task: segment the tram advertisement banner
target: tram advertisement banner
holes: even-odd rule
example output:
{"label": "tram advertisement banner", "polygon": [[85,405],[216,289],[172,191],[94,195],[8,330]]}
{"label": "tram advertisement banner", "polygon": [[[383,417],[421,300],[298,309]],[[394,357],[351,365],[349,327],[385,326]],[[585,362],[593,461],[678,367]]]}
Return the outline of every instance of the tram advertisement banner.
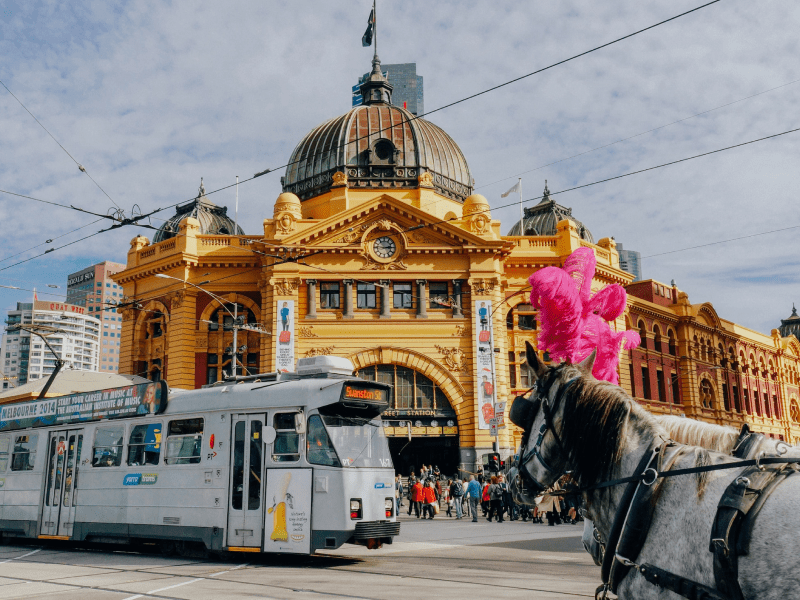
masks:
{"label": "tram advertisement banner", "polygon": [[267,475],[265,503],[268,508],[265,518],[264,552],[274,552],[309,554],[311,539],[311,515],[312,469],[267,469]]}
{"label": "tram advertisement banner", "polygon": [[132,416],[158,414],[166,408],[168,393],[166,381],[150,382],[123,387],[81,393],[47,399],[0,406],[0,431],[12,430],[25,428],[77,423]]}
{"label": "tram advertisement banner", "polygon": [[478,414],[478,429],[487,430],[491,429],[490,421],[495,415],[496,386],[495,369],[495,355],[494,351],[492,305],[491,301],[477,299],[474,303],[474,330],[476,339],[477,353],[476,366],[477,396],[479,409]]}
{"label": "tram advertisement banner", "polygon": [[279,300],[276,318],[276,329],[277,333],[276,348],[276,370],[279,372],[293,372],[295,368],[294,316],[294,300]]}

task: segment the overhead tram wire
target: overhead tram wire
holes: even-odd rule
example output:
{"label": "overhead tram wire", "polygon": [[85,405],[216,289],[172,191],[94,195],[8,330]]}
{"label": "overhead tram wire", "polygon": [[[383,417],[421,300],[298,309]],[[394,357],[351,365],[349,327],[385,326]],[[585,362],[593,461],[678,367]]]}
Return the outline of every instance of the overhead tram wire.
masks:
{"label": "overhead tram wire", "polygon": [[[704,4],[649,26],[588,50],[526,74],[442,106],[372,133],[374,135],[396,127],[402,127],[404,124],[464,102],[566,63],[619,42],[717,3],[722,0],[713,0]],[[80,208],[47,201],[31,197],[26,197],[33,200],[43,202],[114,220],[116,224],[112,229],[128,225],[135,225],[141,220],[162,211],[190,201],[195,198],[188,199],[121,221],[109,215],[104,215]],[[287,163],[281,166],[266,169],[255,174],[253,176],[206,193],[207,196],[235,186],[241,183],[246,183],[264,175],[274,172],[300,162],[299,160]],[[337,148],[343,148],[370,136],[366,135],[342,144]],[[310,157],[331,152],[329,150],[313,154]],[[7,193],[23,197],[21,194],[0,190]],[[74,157],[69,156],[78,164]],[[3,84],[12,96],[10,90]],[[34,119],[36,118],[28,111]]]}
{"label": "overhead tram wire", "polygon": [[19,256],[37,248],[40,246],[50,243],[55,240],[85,228],[102,221],[102,219],[98,219],[74,229],[70,231],[48,239],[47,241],[43,242],[16,254],[11,255],[4,258],[0,259],[0,263],[4,262],[13,258]]}
{"label": "overhead tram wire", "polygon": [[593,148],[589,150],[536,167],[477,187],[475,189],[480,189],[518,177],[563,162],[633,139],[692,119],[715,111],[759,96],[782,88],[800,82],[800,78],[789,82],[724,104],[660,126]]}
{"label": "overhead tram wire", "polygon": [[257,173],[251,178],[246,181],[283,169],[314,157],[329,154],[334,150],[338,150],[388,130],[403,126],[411,122],[499,89],[567,63],[645,32],[717,3],[722,0],[711,0],[711,1],[679,14],[585,51],[528,73],[449,103],[419,115],[415,115],[400,122],[378,130],[367,135],[359,137],[328,150],[310,154],[301,159],[289,162],[283,165],[266,169]]}
{"label": "overhead tram wire", "polygon": [[100,185],[89,173],[84,166],[75,159],[70,153],[37,118],[5,84],[4,82],[0,81],[0,83],[8,92],[23,108],[58,145],[75,163],[78,167],[80,171],[84,173],[111,202],[119,209],[121,208]]}

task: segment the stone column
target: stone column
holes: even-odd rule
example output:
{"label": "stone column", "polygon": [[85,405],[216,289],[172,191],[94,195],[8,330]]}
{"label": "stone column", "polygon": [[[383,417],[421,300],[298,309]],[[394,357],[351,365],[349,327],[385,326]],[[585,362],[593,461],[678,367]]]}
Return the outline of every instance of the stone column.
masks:
{"label": "stone column", "polygon": [[428,319],[427,308],[428,299],[426,293],[426,280],[416,280],[417,288],[417,305],[416,318],[421,319]]}
{"label": "stone column", "polygon": [[343,319],[350,319],[354,318],[353,305],[353,280],[347,279],[343,281],[345,287],[344,298],[344,302]]}
{"label": "stone column", "polygon": [[[161,372],[163,377],[174,387],[186,389],[195,389],[195,340],[198,323],[196,319],[196,305],[197,293],[193,290],[179,290],[170,295],[167,300],[169,311],[169,322],[166,326],[166,331],[162,337],[150,339],[155,341],[150,359],[162,358]],[[160,348],[162,352],[156,353],[155,348]]]}
{"label": "stone column", "polygon": [[307,312],[305,316],[306,319],[316,319],[317,315],[316,290],[317,280],[311,279],[306,279],[307,289]]}
{"label": "stone column", "polygon": [[391,307],[390,303],[391,295],[391,284],[390,280],[380,280],[378,283],[382,286],[380,292],[380,310],[381,308],[380,317],[382,319],[391,319]]}
{"label": "stone column", "polygon": [[464,316],[462,306],[462,281],[457,279],[453,281],[453,312],[452,314],[453,318],[463,318]]}

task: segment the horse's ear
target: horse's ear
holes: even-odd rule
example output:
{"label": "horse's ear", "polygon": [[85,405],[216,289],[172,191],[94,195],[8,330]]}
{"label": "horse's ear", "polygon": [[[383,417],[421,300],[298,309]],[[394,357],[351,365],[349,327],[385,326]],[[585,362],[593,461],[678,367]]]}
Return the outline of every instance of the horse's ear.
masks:
{"label": "horse's ear", "polygon": [[589,356],[584,359],[579,363],[575,365],[577,368],[585,373],[590,374],[592,373],[597,354],[597,349],[595,348]]}
{"label": "horse's ear", "polygon": [[531,343],[526,341],[526,353],[527,363],[529,367],[533,372],[537,380],[542,377],[543,377],[547,370],[547,367],[540,361],[537,353]]}

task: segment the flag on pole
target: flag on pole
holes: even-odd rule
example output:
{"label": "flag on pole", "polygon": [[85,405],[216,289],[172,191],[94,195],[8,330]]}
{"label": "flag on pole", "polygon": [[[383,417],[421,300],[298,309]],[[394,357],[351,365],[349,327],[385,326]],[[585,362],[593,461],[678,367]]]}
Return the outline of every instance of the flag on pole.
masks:
{"label": "flag on pole", "polygon": [[502,199],[508,196],[513,193],[517,193],[521,191],[521,183],[518,179],[518,182],[511,188],[506,192],[501,195]]}
{"label": "flag on pole", "polygon": [[368,47],[372,45],[373,34],[375,21],[374,18],[374,8],[370,13],[368,21],[368,26],[362,38],[362,47]]}
{"label": "flag on pole", "polygon": [[34,302],[36,302],[38,301],[38,297],[36,289],[34,287],[33,294],[33,298]]}

